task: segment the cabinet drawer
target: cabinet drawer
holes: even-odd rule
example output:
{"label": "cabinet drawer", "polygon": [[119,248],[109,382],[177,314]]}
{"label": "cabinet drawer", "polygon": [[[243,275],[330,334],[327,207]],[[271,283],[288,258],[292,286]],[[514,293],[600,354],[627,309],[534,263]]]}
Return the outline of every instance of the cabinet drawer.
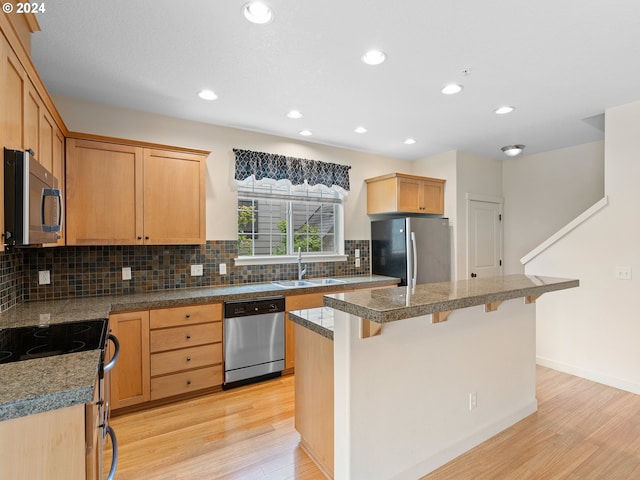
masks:
{"label": "cabinet drawer", "polygon": [[217,386],[222,384],[223,375],[222,366],[218,366],[210,367],[158,377],[151,379],[151,400],[187,393],[205,388]]}
{"label": "cabinet drawer", "polygon": [[199,346],[159,353],[155,353],[151,355],[151,376],[154,376],[196,368],[204,367],[222,362],[222,343],[215,343],[217,344]]}
{"label": "cabinet drawer", "polygon": [[213,322],[211,323],[201,324],[154,330],[150,331],[150,351],[153,352],[172,350],[222,341],[222,322]]}
{"label": "cabinet drawer", "polygon": [[159,309],[150,311],[150,328],[153,329],[169,327],[174,327],[222,320],[222,303],[216,303],[217,304],[195,305]]}

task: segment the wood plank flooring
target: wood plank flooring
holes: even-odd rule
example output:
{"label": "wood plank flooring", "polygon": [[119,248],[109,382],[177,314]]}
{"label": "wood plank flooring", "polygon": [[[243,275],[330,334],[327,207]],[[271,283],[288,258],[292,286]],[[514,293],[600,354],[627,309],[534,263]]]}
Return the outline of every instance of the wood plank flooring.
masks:
{"label": "wood plank flooring", "polygon": [[[120,458],[116,479],[159,480],[215,479],[272,480],[321,480],[325,478],[298,445],[299,437],[294,428],[294,375],[274,380],[116,417],[111,420],[120,444]],[[608,387],[546,368],[538,367],[537,392],[539,411],[427,476],[422,480],[505,480],[514,479],[621,480],[640,479],[640,396]],[[110,462],[110,452],[106,451],[105,462]]]}

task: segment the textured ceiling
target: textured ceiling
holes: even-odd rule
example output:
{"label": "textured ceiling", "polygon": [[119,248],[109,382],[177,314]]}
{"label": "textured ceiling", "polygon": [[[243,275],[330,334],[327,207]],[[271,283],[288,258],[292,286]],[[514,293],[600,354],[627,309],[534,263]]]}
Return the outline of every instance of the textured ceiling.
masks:
{"label": "textured ceiling", "polygon": [[[606,108],[640,99],[640,3],[635,0],[490,0],[404,1],[356,0],[267,0],[276,13],[274,21],[266,25],[249,24],[241,13],[244,0],[133,1],[127,0],[60,0],[46,3],[47,12],[37,14],[42,31],[32,36],[32,58],[51,93],[188,119],[301,139],[297,132],[308,128],[314,135],[303,140],[407,159],[417,159],[456,148],[501,159],[500,146],[522,142],[529,154],[602,139],[602,115]],[[386,51],[389,60],[378,67],[364,65],[359,58],[370,47]],[[465,85],[462,94],[443,96],[439,90],[449,81]],[[195,95],[203,88],[214,89],[219,99],[205,103]],[[492,110],[504,104],[517,107],[513,114],[498,116]],[[291,109],[303,111],[304,118],[292,121],[284,115]],[[359,135],[352,130],[362,124],[369,132]],[[413,146],[402,143],[408,136],[418,140]]]}

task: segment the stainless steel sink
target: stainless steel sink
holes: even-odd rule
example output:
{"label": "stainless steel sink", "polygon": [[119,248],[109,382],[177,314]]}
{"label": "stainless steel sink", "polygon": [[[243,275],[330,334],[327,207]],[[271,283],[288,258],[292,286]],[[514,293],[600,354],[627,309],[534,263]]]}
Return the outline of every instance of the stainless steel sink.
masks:
{"label": "stainless steel sink", "polygon": [[319,279],[300,280],[278,281],[273,281],[272,284],[282,288],[292,288],[313,287],[329,285],[346,283],[345,281],[331,278],[323,278]]}
{"label": "stainless steel sink", "polygon": [[309,282],[319,285],[325,285],[342,284],[347,283],[343,280],[340,280],[331,278],[324,278],[320,279],[310,279]]}
{"label": "stainless steel sink", "polygon": [[305,280],[293,280],[289,281],[275,281],[271,283],[282,288],[291,288],[310,287],[316,286],[320,285],[309,281]]}

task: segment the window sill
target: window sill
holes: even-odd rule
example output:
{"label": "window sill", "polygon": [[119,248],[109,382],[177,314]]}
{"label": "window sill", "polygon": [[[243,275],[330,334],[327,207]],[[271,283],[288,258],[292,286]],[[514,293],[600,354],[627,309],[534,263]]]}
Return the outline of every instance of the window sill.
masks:
{"label": "window sill", "polygon": [[[234,259],[235,266],[265,265],[282,264],[294,264],[298,262],[297,256],[286,256],[241,256]],[[348,260],[348,255],[333,254],[335,255],[303,255],[301,262],[306,263],[333,262],[342,262]]]}

